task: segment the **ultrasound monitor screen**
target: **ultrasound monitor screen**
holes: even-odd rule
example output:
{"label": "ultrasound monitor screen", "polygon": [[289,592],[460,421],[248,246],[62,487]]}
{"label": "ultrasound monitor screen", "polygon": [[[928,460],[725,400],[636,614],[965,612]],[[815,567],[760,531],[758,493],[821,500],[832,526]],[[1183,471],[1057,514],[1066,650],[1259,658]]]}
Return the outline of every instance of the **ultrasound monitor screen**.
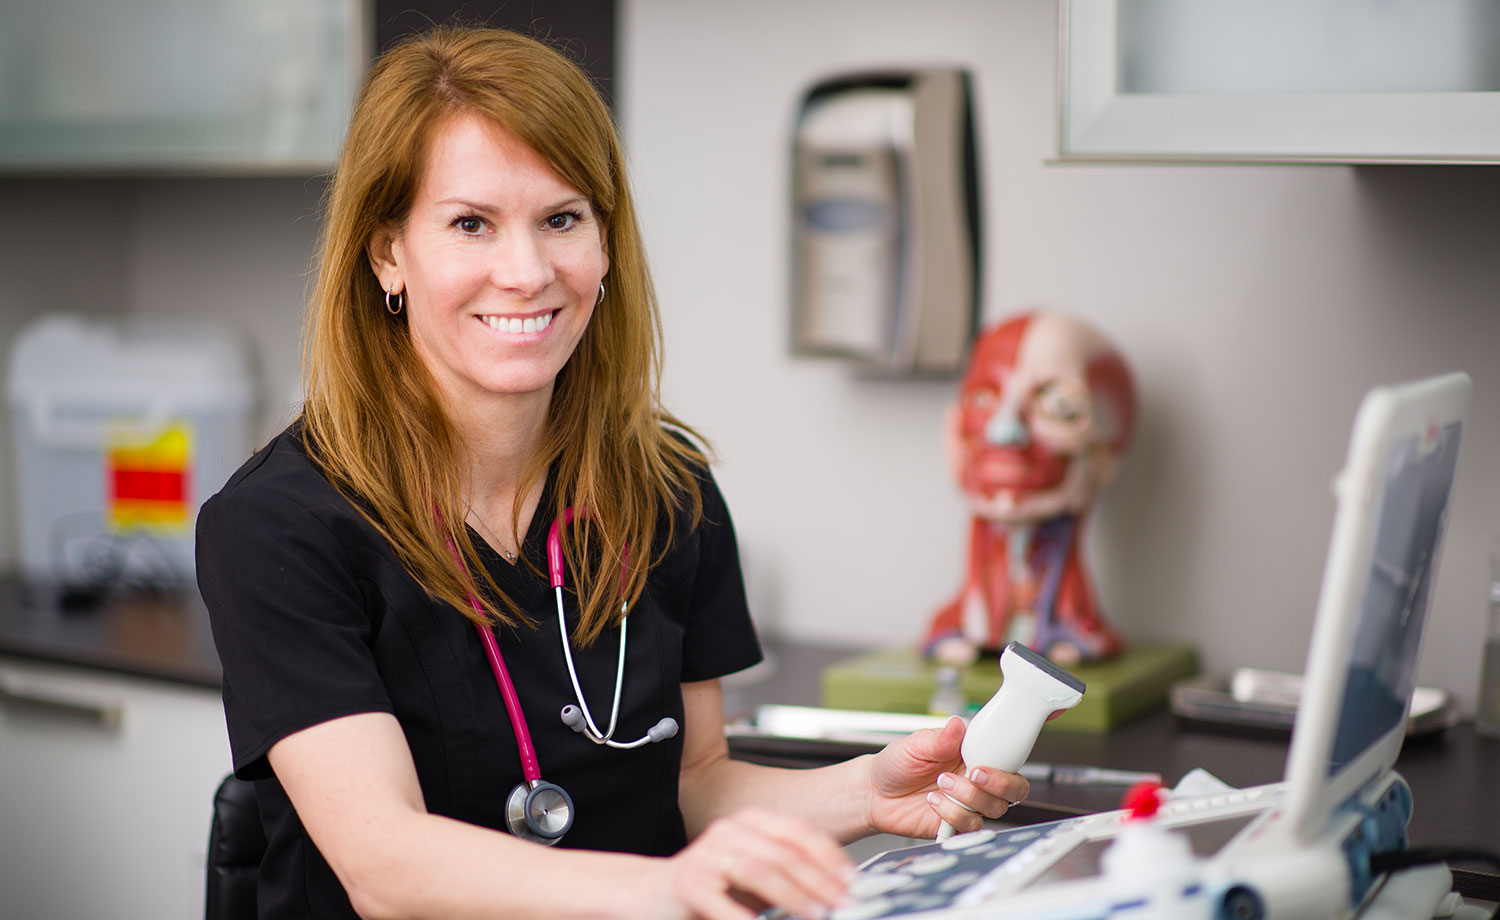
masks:
{"label": "ultrasound monitor screen", "polygon": [[1336,734],[1328,768],[1330,777],[1405,720],[1416,668],[1423,622],[1432,585],[1432,568],[1445,521],[1449,493],[1458,455],[1460,425],[1453,423],[1430,432],[1426,438],[1413,437],[1394,443],[1386,460],[1373,555],[1353,639]]}

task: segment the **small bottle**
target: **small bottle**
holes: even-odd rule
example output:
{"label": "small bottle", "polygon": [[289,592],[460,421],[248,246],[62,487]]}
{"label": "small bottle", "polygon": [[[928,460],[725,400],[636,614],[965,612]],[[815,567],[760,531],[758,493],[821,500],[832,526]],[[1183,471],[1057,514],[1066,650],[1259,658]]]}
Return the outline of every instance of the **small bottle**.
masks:
{"label": "small bottle", "polygon": [[962,674],[956,666],[942,666],[937,669],[935,676],[936,683],[932,694],[928,702],[928,711],[930,715],[967,717],[967,701],[962,688]]}
{"label": "small bottle", "polygon": [[1490,582],[1488,590],[1487,629],[1485,636],[1475,727],[1477,733],[1492,737],[1500,737],[1500,540],[1497,541],[1490,554]]}

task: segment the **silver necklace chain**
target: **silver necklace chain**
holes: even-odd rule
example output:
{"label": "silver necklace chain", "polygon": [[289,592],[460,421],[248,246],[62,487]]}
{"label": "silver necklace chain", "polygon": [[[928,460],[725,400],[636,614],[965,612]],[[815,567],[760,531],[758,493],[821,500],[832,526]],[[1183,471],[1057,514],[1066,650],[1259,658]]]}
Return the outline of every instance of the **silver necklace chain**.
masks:
{"label": "silver necklace chain", "polygon": [[514,564],[518,557],[518,553],[507,548],[506,542],[500,539],[493,529],[487,523],[474,506],[470,505],[468,509],[480,527],[490,539],[496,548],[509,563]]}

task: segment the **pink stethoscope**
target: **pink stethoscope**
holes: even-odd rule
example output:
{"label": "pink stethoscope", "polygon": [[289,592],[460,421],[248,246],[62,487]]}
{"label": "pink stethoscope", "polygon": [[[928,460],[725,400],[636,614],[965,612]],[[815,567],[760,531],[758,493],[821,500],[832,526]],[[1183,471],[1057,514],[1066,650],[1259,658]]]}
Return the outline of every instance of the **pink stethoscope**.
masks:
{"label": "pink stethoscope", "polygon": [[[542,780],[533,742],[517,694],[491,629],[485,623],[474,623],[514,730],[524,780],[508,794],[506,809],[507,826],[515,836],[548,845],[556,844],[572,825],[574,808],[570,795],[558,785]],[[593,742],[619,749],[629,749],[671,738],[678,732],[678,722],[669,716],[660,720],[642,737],[629,743],[613,740],[618,714],[625,662],[628,618],[627,602],[621,601],[619,654],[609,730],[600,732],[584,698],[571,654],[563,600],[564,568],[558,524],[571,524],[575,516],[571,505],[551,524],[547,540],[548,569],[555,596],[563,652],[578,705],[569,704],[560,711],[563,722]],[[468,572],[455,546],[449,541],[449,550],[461,571]],[[483,608],[475,594],[467,597],[471,609],[482,616]]]}

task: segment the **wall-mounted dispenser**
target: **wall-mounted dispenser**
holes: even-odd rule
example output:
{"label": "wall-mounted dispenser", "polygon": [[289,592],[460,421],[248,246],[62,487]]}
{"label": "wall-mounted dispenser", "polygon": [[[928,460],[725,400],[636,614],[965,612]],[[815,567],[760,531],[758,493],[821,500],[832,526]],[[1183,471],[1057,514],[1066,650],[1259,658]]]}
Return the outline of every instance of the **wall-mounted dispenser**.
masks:
{"label": "wall-mounted dispenser", "polygon": [[979,320],[979,197],[970,77],[956,68],[836,76],[813,85],[802,99],[795,128],[792,191],[793,353],[849,358],[863,373],[880,376],[957,375],[961,370]]}

